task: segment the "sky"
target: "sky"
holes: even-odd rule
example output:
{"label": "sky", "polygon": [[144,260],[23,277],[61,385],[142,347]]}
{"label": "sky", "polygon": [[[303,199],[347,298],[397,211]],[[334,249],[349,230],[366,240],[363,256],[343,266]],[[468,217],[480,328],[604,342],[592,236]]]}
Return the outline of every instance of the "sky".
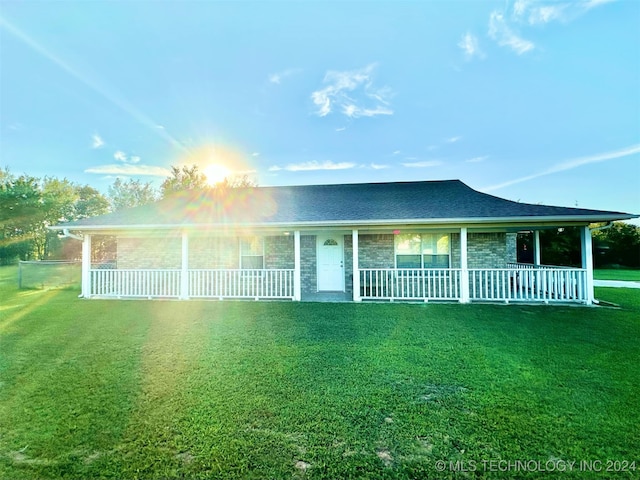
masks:
{"label": "sky", "polygon": [[214,180],[230,172],[250,175],[260,186],[460,179],[477,190],[516,201],[640,213],[640,2],[633,0],[341,2],[89,1],[0,1],[0,167],[39,177],[54,176],[93,186],[106,193],[116,178],[133,178],[159,185],[174,165],[196,164]]}

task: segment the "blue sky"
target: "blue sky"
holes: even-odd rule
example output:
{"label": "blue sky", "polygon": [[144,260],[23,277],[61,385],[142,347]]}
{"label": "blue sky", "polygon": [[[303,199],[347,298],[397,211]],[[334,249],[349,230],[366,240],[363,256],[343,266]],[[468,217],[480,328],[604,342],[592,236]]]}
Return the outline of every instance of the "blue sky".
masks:
{"label": "blue sky", "polygon": [[640,2],[614,0],[425,2],[125,2],[17,2],[0,1],[0,164],[15,173],[59,176],[104,190],[119,176],[160,183],[171,165],[195,163],[215,175],[217,166],[254,176],[260,185],[460,179],[474,188],[513,200],[640,213]]}

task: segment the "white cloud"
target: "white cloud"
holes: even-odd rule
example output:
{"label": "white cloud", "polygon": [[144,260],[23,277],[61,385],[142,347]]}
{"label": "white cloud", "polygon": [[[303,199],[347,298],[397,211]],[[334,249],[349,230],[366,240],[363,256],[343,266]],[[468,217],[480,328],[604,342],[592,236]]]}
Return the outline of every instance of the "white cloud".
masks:
{"label": "white cloud", "polygon": [[530,25],[545,24],[555,20],[563,20],[567,5],[546,5],[532,8],[529,13],[528,21]]}
{"label": "white cloud", "polygon": [[612,160],[636,154],[640,154],[640,144],[636,144],[619,150],[573,159],[558,163],[547,169],[527,176],[521,177],[484,188],[485,191],[491,191],[500,189],[509,186],[552,174],[574,169],[584,165]]}
{"label": "white cloud", "polygon": [[514,3],[512,16],[514,20],[520,23],[527,23],[532,26],[537,25],[543,25],[554,21],[567,22],[571,21],[593,8],[612,2],[617,0],[571,0],[562,2],[543,0],[518,0]]}
{"label": "white cloud", "polygon": [[416,162],[402,163],[402,166],[409,168],[424,168],[433,167],[437,166],[442,165],[442,161],[436,160],[431,160],[427,161],[422,161]]}
{"label": "white cloud", "polygon": [[401,150],[395,150],[396,151],[392,152],[392,155],[396,156],[397,155],[401,154]]}
{"label": "white cloud", "polygon": [[340,132],[346,130],[346,127],[340,127],[335,129],[336,132]]}
{"label": "white cloud", "polygon": [[372,169],[377,170],[386,169],[391,167],[388,165],[381,164],[377,164],[371,163],[370,166]]}
{"label": "white cloud", "polygon": [[83,171],[86,173],[114,175],[127,175],[150,176],[154,176],[163,177],[168,176],[172,173],[167,169],[163,167],[144,165],[118,164],[109,164],[111,165],[106,165],[89,168]]}
{"label": "white cloud", "polygon": [[271,74],[268,75],[268,82],[275,84],[281,84],[282,80],[295,74],[299,73],[303,70],[299,68],[290,68],[283,71]]}
{"label": "white cloud", "polygon": [[484,53],[480,49],[477,37],[473,35],[469,32],[465,33],[458,44],[458,45],[463,51],[467,60],[471,60],[473,57],[484,58]]}
{"label": "white cloud", "polygon": [[119,150],[115,152],[113,156],[114,158],[115,159],[122,162],[127,162],[128,157],[127,156],[125,152]]}
{"label": "white cloud", "polygon": [[258,152],[254,152],[251,154],[253,157],[257,157],[260,156],[260,153]]}
{"label": "white cloud", "polygon": [[523,54],[534,49],[535,47],[534,43],[524,39],[517,35],[509,25],[503,14],[498,11],[493,11],[490,16],[489,23],[489,36],[498,43],[498,45],[507,47],[511,49],[519,55]]}
{"label": "white cloud", "polygon": [[316,114],[321,117],[327,116],[337,109],[346,116],[351,118],[366,117],[371,117],[379,115],[392,115],[393,111],[390,107],[390,99],[393,93],[389,87],[374,87],[373,82],[373,73],[377,65],[373,63],[361,69],[348,71],[328,71],[325,76],[323,82],[327,86],[311,93],[311,99],[317,108]]}
{"label": "white cloud", "polygon": [[588,0],[582,4],[584,9],[588,10],[595,7],[616,1],[617,0]]}
{"label": "white cloud", "polygon": [[445,142],[450,143],[455,143],[461,140],[463,138],[460,136],[452,136],[454,137],[450,137],[446,139],[445,138]]}
{"label": "white cloud", "polygon": [[275,165],[270,167],[269,170],[273,172],[283,170],[294,172],[301,171],[333,170],[341,170],[354,168],[357,164],[349,162],[345,162],[335,163],[331,161],[317,162],[319,161],[310,161],[297,164],[289,164],[283,167]]}
{"label": "white cloud", "polygon": [[102,138],[99,134],[93,134],[92,137],[92,148],[94,149],[98,149],[104,146],[105,144],[104,140]]}
{"label": "white cloud", "polygon": [[484,156],[479,156],[467,159],[465,162],[470,163],[477,163],[482,162],[488,158],[490,157],[487,155]]}
{"label": "white cloud", "polygon": [[132,156],[129,158],[129,162],[133,164],[139,163],[141,159],[139,156]]}

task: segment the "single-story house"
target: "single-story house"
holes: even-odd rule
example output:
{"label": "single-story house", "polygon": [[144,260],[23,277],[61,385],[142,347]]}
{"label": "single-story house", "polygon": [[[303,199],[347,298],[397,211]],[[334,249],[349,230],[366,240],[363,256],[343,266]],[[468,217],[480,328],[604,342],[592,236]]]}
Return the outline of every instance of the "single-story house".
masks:
{"label": "single-story house", "polygon": [[[637,214],[530,204],[515,202],[479,192],[458,180],[405,182],[234,188],[184,192],[152,204],[51,227],[83,241],[82,274],[82,297],[87,298],[194,298],[225,299],[229,298],[309,300],[326,298],[340,300],[482,301],[571,302],[592,304],[593,298],[591,223],[635,218]],[[539,230],[570,226],[581,227],[582,268],[571,268],[540,265]],[[534,264],[517,264],[516,233],[525,230],[535,232]],[[108,262],[96,263],[92,240],[102,236],[116,239],[115,257]]]}

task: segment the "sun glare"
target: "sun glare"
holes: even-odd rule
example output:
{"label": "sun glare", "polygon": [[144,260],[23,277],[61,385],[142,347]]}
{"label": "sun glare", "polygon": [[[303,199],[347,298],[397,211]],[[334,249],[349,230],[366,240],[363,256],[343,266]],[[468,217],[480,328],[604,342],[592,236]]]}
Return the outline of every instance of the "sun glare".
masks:
{"label": "sun glare", "polygon": [[209,164],[203,168],[203,172],[206,178],[207,183],[211,186],[215,186],[216,184],[221,182],[232,173],[227,167],[219,164]]}

